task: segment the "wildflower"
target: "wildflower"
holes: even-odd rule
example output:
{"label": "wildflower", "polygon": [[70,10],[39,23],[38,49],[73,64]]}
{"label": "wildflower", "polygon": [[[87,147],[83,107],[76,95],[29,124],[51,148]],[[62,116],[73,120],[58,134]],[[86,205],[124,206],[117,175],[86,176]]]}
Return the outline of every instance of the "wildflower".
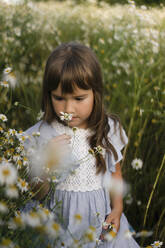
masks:
{"label": "wildflower", "polygon": [[13,68],[9,67],[5,69],[4,69],[3,73],[5,74],[9,74],[12,70],[12,69]]}
{"label": "wildflower", "polygon": [[28,213],[23,213],[22,216],[23,222],[28,225],[32,227],[37,227],[41,226],[41,222],[39,214],[36,212],[32,211]]}
{"label": "wildflower", "polygon": [[8,131],[9,135],[13,136],[17,134],[17,131],[14,129],[9,129]]}
{"label": "wildflower", "polygon": [[61,115],[60,118],[62,121],[71,121],[72,119],[72,117],[73,115],[65,112],[64,114],[64,112],[60,112]]}
{"label": "wildflower", "polygon": [[125,203],[129,205],[133,202],[133,199],[130,193],[126,196]]}
{"label": "wildflower", "polygon": [[5,192],[7,197],[12,198],[18,198],[19,194],[16,186],[15,185],[11,185],[8,187],[6,187]]}
{"label": "wildflower", "polygon": [[2,81],[1,83],[0,81],[0,85],[6,88],[9,88],[9,85],[7,81]]}
{"label": "wildflower", "polygon": [[105,240],[110,241],[111,241],[116,237],[117,233],[115,228],[114,228],[108,232],[104,235]]}
{"label": "wildflower", "polygon": [[4,132],[2,127],[0,125],[0,133],[3,133]]}
{"label": "wildflower", "polygon": [[17,184],[19,188],[21,191],[22,192],[26,192],[28,189],[28,183],[24,180],[20,178],[19,177]]}
{"label": "wildflower", "polygon": [[87,242],[91,242],[96,240],[96,228],[92,226],[89,226],[88,230],[85,232],[85,239]]}
{"label": "wildflower", "polygon": [[128,239],[132,237],[134,233],[133,233],[129,230],[127,230],[124,235],[126,239],[127,238]]}
{"label": "wildflower", "polygon": [[49,221],[46,227],[46,231],[48,234],[49,235],[54,238],[56,238],[58,235],[60,231],[60,229],[61,229],[59,224],[54,221],[50,221],[50,223]]}
{"label": "wildflower", "polygon": [[9,184],[7,185],[12,184],[14,184],[16,182],[17,176],[17,171],[14,166],[10,163],[3,161],[0,167],[0,184]]}
{"label": "wildflower", "polygon": [[39,121],[43,118],[45,111],[44,113],[41,109],[37,115],[37,120]]}
{"label": "wildflower", "polygon": [[7,117],[3,114],[0,114],[0,120],[3,120],[1,121],[6,122],[7,121]]}
{"label": "wildflower", "polygon": [[137,159],[137,158],[133,160],[131,164],[133,168],[133,169],[138,170],[140,170],[141,169],[143,165],[143,161],[141,159]]}
{"label": "wildflower", "polygon": [[96,147],[94,147],[94,149],[96,154],[102,154],[103,150],[103,149],[100,145]]}
{"label": "wildflower", "polygon": [[8,67],[10,68],[6,68],[3,72],[3,80],[9,82],[9,85],[13,88],[15,88],[17,82],[16,79],[15,75],[12,71],[12,68]]}
{"label": "wildflower", "polygon": [[73,127],[72,129],[74,133],[75,132],[77,131],[77,127]]}
{"label": "wildflower", "polygon": [[74,217],[77,223],[80,223],[82,220],[82,216],[79,214],[75,214]]}
{"label": "wildflower", "polygon": [[125,195],[127,193],[129,186],[122,180],[114,178],[113,177],[106,174],[105,173],[103,180],[103,187],[107,189],[112,195]]}
{"label": "wildflower", "polygon": [[17,229],[16,228],[24,226],[24,223],[21,215],[18,215],[16,216],[12,219],[9,221],[9,227],[13,229]]}
{"label": "wildflower", "polygon": [[34,132],[33,131],[32,136],[37,137],[41,136],[40,135],[40,132]]}
{"label": "wildflower", "polygon": [[7,213],[8,212],[8,208],[6,203],[4,201],[0,201],[0,212],[3,213]]}
{"label": "wildflower", "polygon": [[14,248],[15,247],[13,243],[10,239],[3,238],[1,243],[0,244],[0,248]]}
{"label": "wildflower", "polygon": [[150,245],[154,248],[158,248],[162,246],[164,244],[162,243],[164,242],[156,241],[152,244]]}
{"label": "wildflower", "polygon": [[40,217],[41,220],[45,222],[46,221],[49,219],[49,220],[53,220],[54,216],[52,212],[51,212],[46,208],[41,207],[38,211],[38,213]]}
{"label": "wildflower", "polygon": [[94,150],[90,148],[88,151],[91,155],[94,155],[95,154]]}

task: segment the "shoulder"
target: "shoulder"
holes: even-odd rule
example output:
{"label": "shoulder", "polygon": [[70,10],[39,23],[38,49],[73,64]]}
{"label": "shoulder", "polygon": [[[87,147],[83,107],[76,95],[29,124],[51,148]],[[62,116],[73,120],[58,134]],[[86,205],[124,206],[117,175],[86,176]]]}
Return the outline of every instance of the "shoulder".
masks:
{"label": "shoulder", "polygon": [[128,142],[128,138],[125,131],[121,125],[120,125],[119,121],[116,120],[116,121],[109,117],[108,119],[108,123],[110,128],[110,130],[108,134],[108,137],[110,141],[113,145],[121,150]]}

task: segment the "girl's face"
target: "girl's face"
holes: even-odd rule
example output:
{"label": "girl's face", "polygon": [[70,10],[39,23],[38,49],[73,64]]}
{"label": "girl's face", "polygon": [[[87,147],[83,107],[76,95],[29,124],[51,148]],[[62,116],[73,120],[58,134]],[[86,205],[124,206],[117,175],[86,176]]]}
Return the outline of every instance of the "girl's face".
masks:
{"label": "girl's face", "polygon": [[72,93],[62,94],[61,88],[59,83],[58,89],[51,91],[51,97],[53,108],[56,114],[60,117],[60,112],[66,112],[73,115],[72,119],[73,120],[69,121],[69,126],[72,127],[84,128],[85,130],[88,126],[88,125],[87,121],[92,112],[94,103],[94,97],[93,90],[91,89],[87,90],[81,89],[76,86],[74,92]]}

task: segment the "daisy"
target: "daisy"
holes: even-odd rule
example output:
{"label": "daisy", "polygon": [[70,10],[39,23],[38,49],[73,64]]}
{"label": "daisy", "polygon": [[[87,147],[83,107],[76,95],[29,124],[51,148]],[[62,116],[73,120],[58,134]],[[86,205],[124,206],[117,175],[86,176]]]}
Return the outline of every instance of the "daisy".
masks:
{"label": "daisy", "polygon": [[0,81],[0,85],[6,88],[9,88],[9,85],[7,81],[2,81],[1,83]]}
{"label": "daisy", "polygon": [[32,227],[39,227],[41,226],[41,222],[39,214],[36,212],[32,211],[28,213],[23,213],[22,215],[22,219],[24,223]]}
{"label": "daisy", "polygon": [[13,136],[17,134],[17,131],[14,129],[9,129],[8,132],[9,135]]}
{"label": "daisy", "polygon": [[0,167],[0,184],[8,184],[6,185],[14,184],[16,182],[17,178],[17,171],[14,166],[10,163],[3,161]]}
{"label": "daisy", "polygon": [[156,241],[152,244],[150,245],[154,248],[160,248],[163,244],[163,242],[157,241]]}
{"label": "daisy", "polygon": [[75,221],[78,225],[79,222],[80,224],[82,220],[82,216],[80,214],[76,214],[74,215]]}
{"label": "daisy", "polygon": [[94,147],[95,153],[96,154],[102,154],[103,150],[101,146],[96,146],[98,147]]}
{"label": "daisy", "polygon": [[46,227],[46,231],[48,234],[49,235],[53,238],[56,238],[58,236],[61,229],[59,224],[54,221],[50,221],[50,223],[49,221]]}
{"label": "daisy", "polygon": [[17,215],[19,216],[16,216],[12,219],[10,220],[8,224],[11,229],[15,229],[19,227],[23,227],[24,225],[24,223],[21,215]]}
{"label": "daisy", "polygon": [[73,115],[65,112],[64,114],[64,112],[60,112],[61,115],[60,118],[62,121],[71,121],[72,119],[72,117]]}
{"label": "daisy", "polygon": [[9,67],[5,69],[4,69],[3,73],[6,74],[7,74],[11,73],[12,69],[13,68]]}
{"label": "daisy", "polygon": [[7,197],[12,198],[18,198],[19,194],[16,186],[15,185],[11,185],[11,186],[5,188],[5,192]]}
{"label": "daisy", "polygon": [[45,111],[44,113],[41,109],[40,111],[37,115],[37,120],[39,121],[43,118]]}
{"label": "daisy", "polygon": [[0,120],[3,120],[1,121],[6,122],[7,121],[7,117],[3,114],[0,114]]}
{"label": "daisy", "polygon": [[85,233],[85,239],[87,242],[91,242],[96,240],[96,228],[92,226],[89,226],[89,228]]}
{"label": "daisy", "polygon": [[19,177],[17,184],[19,188],[21,191],[22,192],[26,192],[28,189],[28,183],[24,180],[20,178]]}
{"label": "daisy", "polygon": [[133,169],[138,170],[140,170],[141,169],[143,165],[143,161],[141,159],[137,159],[137,158],[133,160],[131,164],[133,168]]}
{"label": "daisy", "polygon": [[105,240],[110,241],[111,241],[116,237],[117,233],[114,227],[113,229],[108,232],[104,235]]}
{"label": "daisy", "polygon": [[0,242],[0,247],[3,248],[14,248],[15,246],[11,240],[9,239],[3,238],[1,244]]}
{"label": "daisy", "polygon": [[6,203],[2,201],[0,201],[0,212],[3,213],[7,213],[8,212],[8,208]]}
{"label": "daisy", "polygon": [[3,81],[7,81],[12,88],[16,88],[15,87],[17,83],[15,74],[13,73],[11,68],[6,68],[3,72]]}

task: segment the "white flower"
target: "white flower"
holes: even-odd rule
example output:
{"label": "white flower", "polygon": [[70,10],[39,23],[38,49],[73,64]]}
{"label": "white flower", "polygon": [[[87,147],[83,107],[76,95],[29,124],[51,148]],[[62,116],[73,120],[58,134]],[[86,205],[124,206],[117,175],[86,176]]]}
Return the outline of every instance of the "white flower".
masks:
{"label": "white flower", "polygon": [[2,201],[0,201],[0,212],[3,213],[7,213],[8,212],[8,208],[6,203]]}
{"label": "white flower", "polygon": [[9,129],[8,131],[9,135],[13,136],[16,135],[17,135],[17,131],[14,129]]}
{"label": "white flower", "polygon": [[157,241],[156,241],[152,244],[151,244],[153,248],[160,248],[163,244],[163,242]]}
{"label": "white flower", "polygon": [[40,111],[37,115],[37,120],[39,121],[43,118],[45,111],[44,113],[41,109]]}
{"label": "white flower", "polygon": [[12,69],[13,68],[9,67],[5,69],[4,69],[3,73],[6,74],[7,74],[11,73]]}
{"label": "white flower", "polygon": [[41,222],[39,214],[36,212],[32,211],[28,213],[24,213],[22,214],[22,218],[24,222],[24,223],[32,227],[37,227],[41,226]]}
{"label": "white flower", "polygon": [[13,73],[11,68],[9,67],[10,68],[6,68],[3,72],[3,81],[5,81],[9,82],[9,84],[12,88],[16,88],[15,87],[17,83],[15,74]]}
{"label": "white flower", "polygon": [[38,211],[38,213],[40,217],[40,219],[44,222],[49,220],[53,220],[54,216],[53,212],[51,212],[46,208],[40,208]]}
{"label": "white flower", "polygon": [[19,188],[22,192],[26,192],[28,189],[28,183],[24,180],[20,178],[19,177],[17,184]]}
{"label": "white flower", "polygon": [[133,169],[138,170],[140,170],[141,169],[143,165],[143,161],[141,159],[137,159],[137,158],[133,160],[131,164],[133,168]]}
{"label": "white flower", "polygon": [[117,179],[106,173],[105,173],[103,177],[103,187],[107,189],[111,194],[116,195],[122,195],[125,196],[129,189],[129,185],[125,182],[124,181],[124,180]]}
{"label": "white flower", "polygon": [[17,178],[17,171],[14,166],[10,163],[3,161],[0,165],[0,184],[9,184],[7,185],[12,184],[14,184],[16,182]]}
{"label": "white flower", "polygon": [[61,229],[60,225],[54,221],[49,221],[46,227],[46,230],[47,234],[53,238],[56,238],[58,236]]}
{"label": "white flower", "polygon": [[77,224],[81,223],[82,220],[82,216],[79,214],[75,214],[75,216],[74,214],[75,224]]}
{"label": "white flower", "polygon": [[64,114],[64,112],[60,112],[61,115],[60,118],[62,121],[71,121],[72,119],[72,117],[73,115],[65,112]]}
{"label": "white flower", "polygon": [[18,198],[19,194],[16,186],[15,185],[11,185],[11,186],[5,188],[5,192],[7,197],[12,198]]}
{"label": "white flower", "polygon": [[19,227],[23,227],[24,225],[24,223],[21,215],[19,214],[16,215],[16,216],[11,219],[8,223],[8,227],[12,229],[15,229]]}
{"label": "white flower", "polygon": [[0,248],[14,248],[15,246],[13,242],[9,239],[3,238],[1,243],[0,244]]}
{"label": "white flower", "polygon": [[108,232],[104,235],[105,240],[110,241],[111,241],[116,237],[117,233],[114,227],[113,229]]}
{"label": "white flower", "polygon": [[3,120],[1,121],[6,122],[7,121],[7,117],[3,114],[0,114],[0,120]]}
{"label": "white flower", "polygon": [[88,242],[96,241],[97,237],[96,232],[96,228],[92,226],[89,226],[88,230],[85,232],[85,241]]}
{"label": "white flower", "polygon": [[39,137],[40,136],[40,132],[34,132],[33,131],[32,136],[36,137],[34,136]]}
{"label": "white flower", "polygon": [[9,85],[7,81],[2,81],[1,83],[0,81],[0,85],[6,88],[9,88]]}
{"label": "white flower", "polygon": [[96,154],[102,154],[103,153],[103,149],[100,145],[96,147],[94,147],[94,149]]}
{"label": "white flower", "polygon": [[133,199],[130,193],[126,196],[125,203],[129,205],[133,202]]}
{"label": "white flower", "polygon": [[128,239],[132,237],[134,233],[133,233],[129,230],[128,230],[124,233],[124,237]]}

